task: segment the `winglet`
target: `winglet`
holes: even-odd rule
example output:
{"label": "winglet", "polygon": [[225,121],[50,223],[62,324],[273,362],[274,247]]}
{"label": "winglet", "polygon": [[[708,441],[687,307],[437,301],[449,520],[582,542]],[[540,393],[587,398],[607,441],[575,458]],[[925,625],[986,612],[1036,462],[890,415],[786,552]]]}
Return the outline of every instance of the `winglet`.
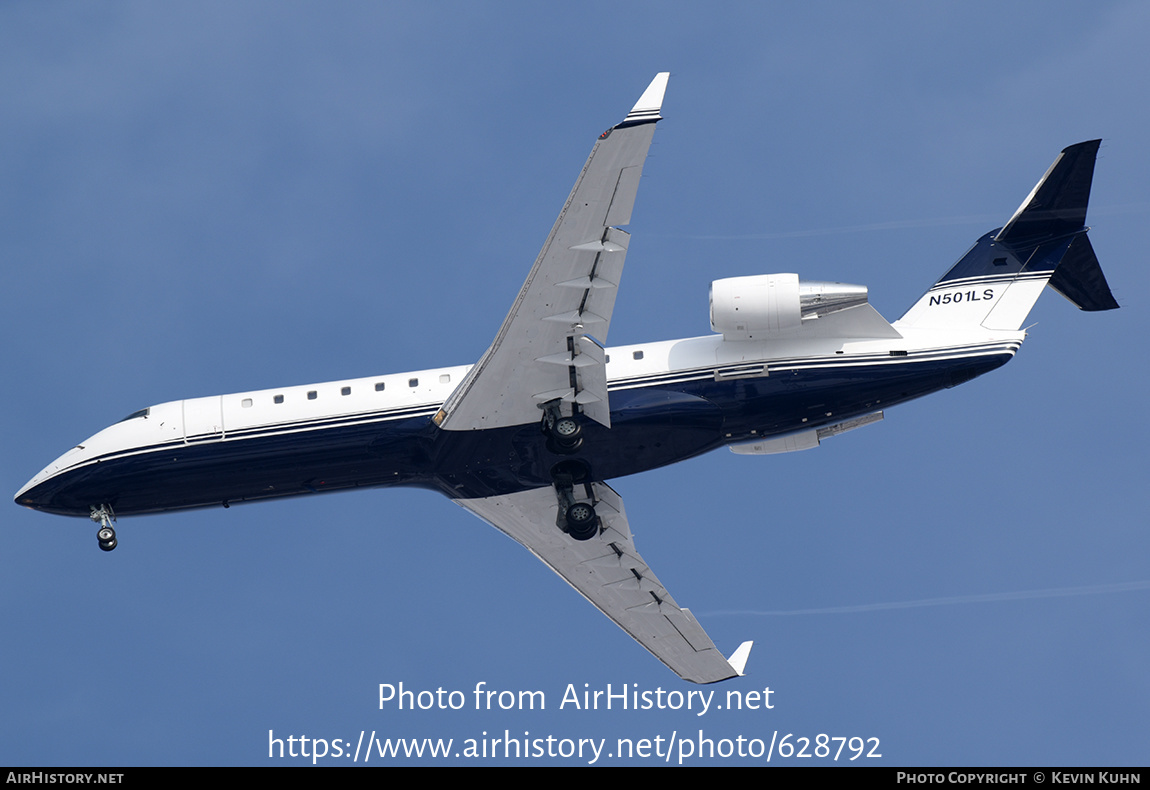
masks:
{"label": "winglet", "polygon": [[628,114],[620,126],[656,121],[661,120],[660,111],[669,77],[669,72],[662,72],[657,74]]}
{"label": "winglet", "polygon": [[727,661],[740,677],[745,675],[744,670],[753,645],[753,641],[744,641],[736,650]]}

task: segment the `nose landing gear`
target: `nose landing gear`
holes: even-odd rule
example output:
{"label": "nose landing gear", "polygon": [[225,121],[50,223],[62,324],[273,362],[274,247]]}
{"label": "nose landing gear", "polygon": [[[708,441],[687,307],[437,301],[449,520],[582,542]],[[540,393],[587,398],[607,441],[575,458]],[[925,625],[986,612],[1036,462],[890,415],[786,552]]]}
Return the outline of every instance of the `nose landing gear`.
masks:
{"label": "nose landing gear", "polygon": [[117,547],[118,543],[114,529],[112,525],[115,520],[114,513],[110,505],[90,506],[90,519],[100,524],[97,534],[98,543],[101,550],[109,552]]}

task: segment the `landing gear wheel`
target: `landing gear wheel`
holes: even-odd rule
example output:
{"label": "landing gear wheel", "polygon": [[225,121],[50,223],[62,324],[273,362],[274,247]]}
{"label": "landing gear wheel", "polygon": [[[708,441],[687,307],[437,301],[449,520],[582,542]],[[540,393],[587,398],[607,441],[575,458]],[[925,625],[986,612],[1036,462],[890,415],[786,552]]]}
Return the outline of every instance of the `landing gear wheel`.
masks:
{"label": "landing gear wheel", "polygon": [[103,527],[96,532],[100,549],[104,551],[111,551],[115,549],[118,544],[114,530],[110,527]]}
{"label": "landing gear wheel", "polygon": [[580,426],[573,418],[562,418],[556,422],[554,429],[555,435],[562,439],[569,439],[580,434]]}
{"label": "landing gear wheel", "polygon": [[560,454],[566,454],[573,453],[581,447],[583,440],[581,426],[577,420],[571,417],[557,419],[548,431],[550,439],[549,443],[553,451]]}
{"label": "landing gear wheel", "polygon": [[585,541],[590,539],[598,534],[598,518],[595,512],[593,505],[589,503],[578,502],[568,507],[566,512],[567,532],[574,540]]}
{"label": "landing gear wheel", "polygon": [[560,411],[561,401],[554,400],[540,406],[544,412],[540,425],[540,430],[547,438],[547,446],[549,451],[556,454],[570,454],[576,452],[581,446],[583,442],[581,422],[578,418],[578,406],[572,406],[572,414],[568,416],[562,416]]}

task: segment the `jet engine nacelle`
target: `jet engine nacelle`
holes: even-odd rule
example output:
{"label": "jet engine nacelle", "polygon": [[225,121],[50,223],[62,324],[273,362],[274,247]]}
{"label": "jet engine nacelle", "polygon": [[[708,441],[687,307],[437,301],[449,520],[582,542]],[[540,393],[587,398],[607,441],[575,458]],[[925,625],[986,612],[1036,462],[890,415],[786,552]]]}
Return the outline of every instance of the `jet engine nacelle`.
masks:
{"label": "jet engine nacelle", "polygon": [[796,331],[805,321],[867,302],[867,287],[834,282],[800,281],[797,274],[783,273],[729,278],[713,281],[710,290],[710,313],[712,330],[723,334],[725,340],[755,340]]}

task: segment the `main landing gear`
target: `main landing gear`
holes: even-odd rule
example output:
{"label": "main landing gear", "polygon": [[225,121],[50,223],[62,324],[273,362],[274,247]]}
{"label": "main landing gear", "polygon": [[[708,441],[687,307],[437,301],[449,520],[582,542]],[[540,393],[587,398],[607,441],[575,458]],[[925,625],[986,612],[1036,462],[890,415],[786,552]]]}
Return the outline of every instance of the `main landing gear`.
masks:
{"label": "main landing gear", "polygon": [[[574,540],[585,541],[599,535],[600,520],[595,510],[594,493],[586,464],[580,461],[563,461],[552,470],[553,483],[556,491],[559,506],[556,521],[557,526]],[[575,501],[576,486],[582,486],[588,501]]]}
{"label": "main landing gear", "polygon": [[576,502],[567,508],[566,514],[567,532],[575,540],[584,541],[596,536],[599,530],[599,521],[592,503],[588,502]]}
{"label": "main landing gear", "polygon": [[97,537],[100,549],[106,552],[114,550],[118,544],[112,523],[116,520],[111,505],[90,506],[90,517],[92,521],[99,523],[100,527],[97,532]]}
{"label": "main landing gear", "polygon": [[[579,459],[569,459],[556,464],[552,469],[552,478],[558,501],[556,526],[575,540],[585,541],[599,535],[600,520],[595,511],[595,497],[591,482],[590,470],[586,462]],[[547,437],[547,447],[551,452],[561,455],[570,455],[578,451],[584,442],[578,407],[573,405],[571,416],[564,416],[560,410],[561,401],[554,400],[540,405],[543,412],[539,430]],[[583,486],[586,501],[576,501],[576,486]]]}
{"label": "main landing gear", "polygon": [[542,406],[544,413],[541,422],[541,430],[548,438],[548,449],[557,454],[571,454],[578,450],[583,442],[581,425],[575,415],[567,417],[561,415],[558,401],[552,401]]}

